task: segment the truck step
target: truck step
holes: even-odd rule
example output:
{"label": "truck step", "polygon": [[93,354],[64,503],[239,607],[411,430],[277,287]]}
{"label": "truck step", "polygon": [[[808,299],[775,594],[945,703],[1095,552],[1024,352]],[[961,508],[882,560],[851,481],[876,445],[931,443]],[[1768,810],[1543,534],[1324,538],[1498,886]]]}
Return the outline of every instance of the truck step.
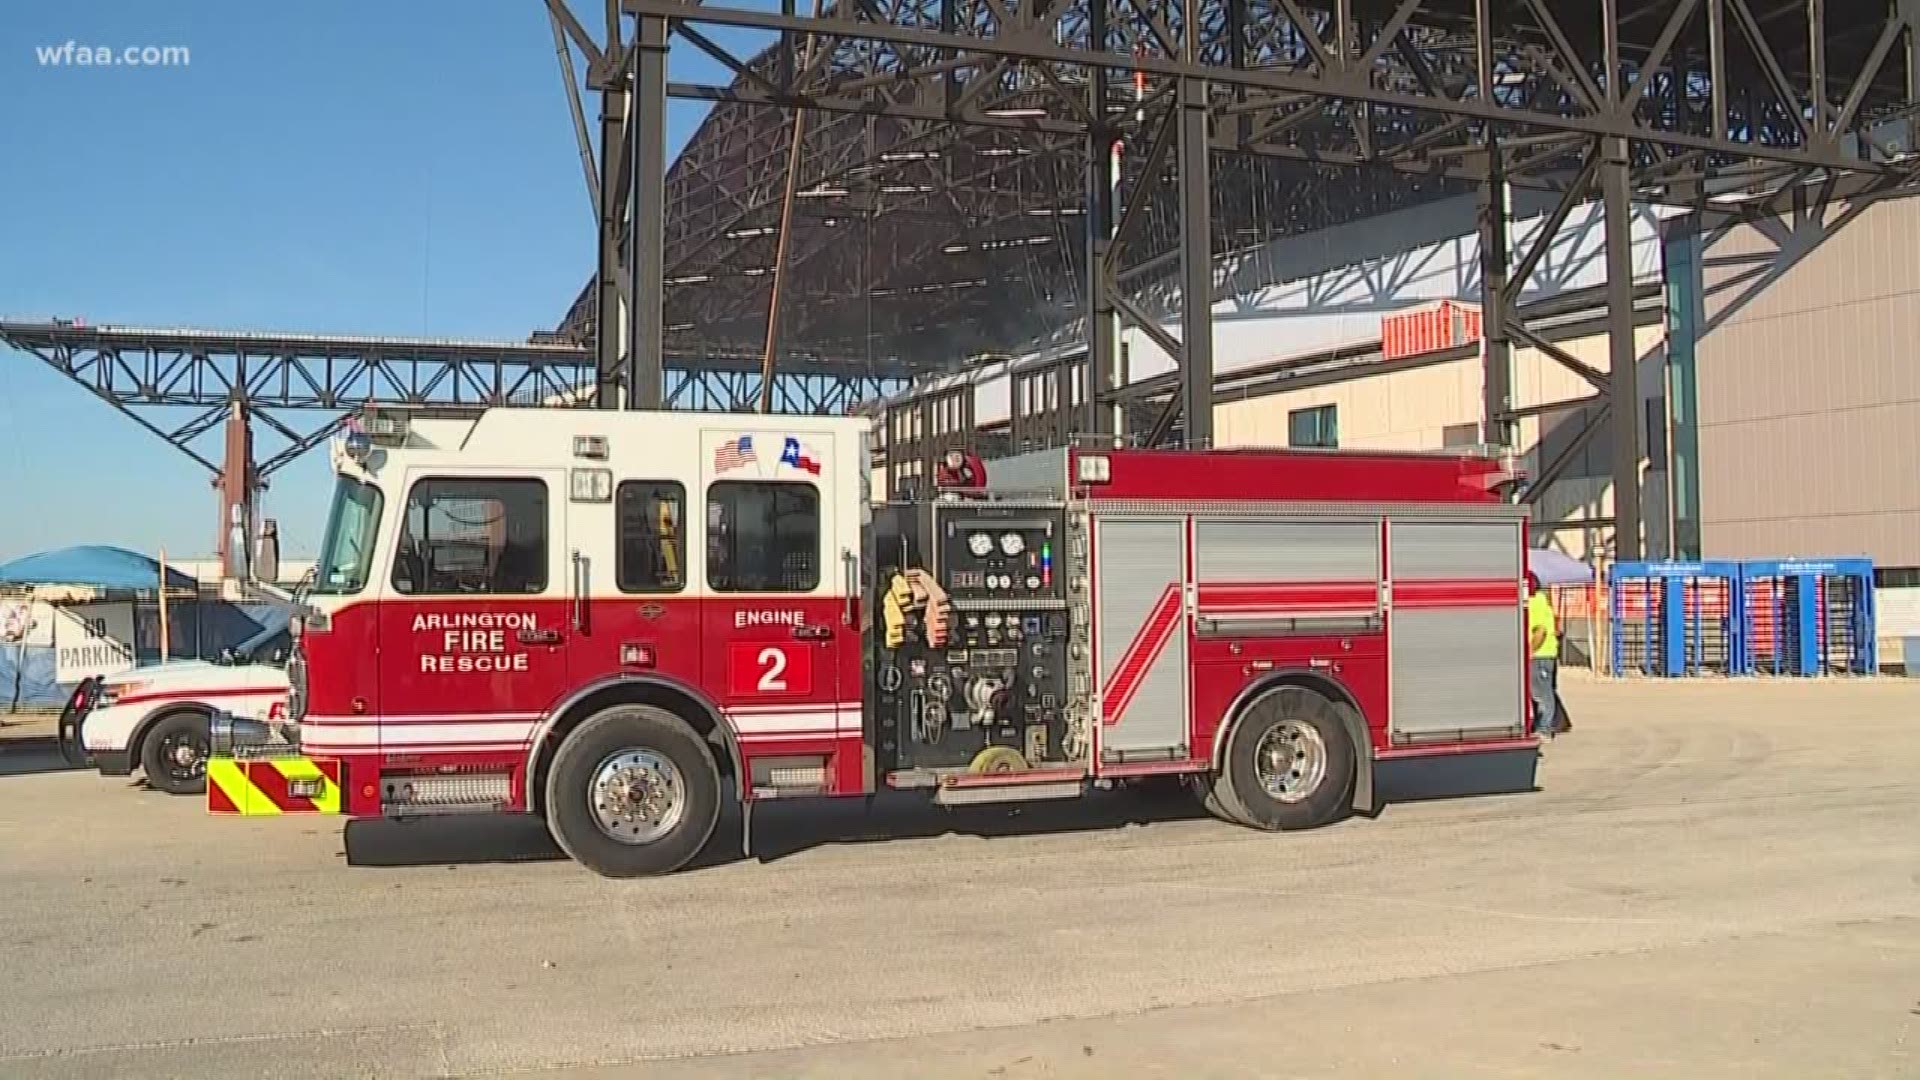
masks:
{"label": "truck step", "polygon": [[934,802],[943,807],[1076,798],[1085,791],[1085,774],[1079,770],[1045,770],[1025,773],[964,775],[946,778],[935,791]]}

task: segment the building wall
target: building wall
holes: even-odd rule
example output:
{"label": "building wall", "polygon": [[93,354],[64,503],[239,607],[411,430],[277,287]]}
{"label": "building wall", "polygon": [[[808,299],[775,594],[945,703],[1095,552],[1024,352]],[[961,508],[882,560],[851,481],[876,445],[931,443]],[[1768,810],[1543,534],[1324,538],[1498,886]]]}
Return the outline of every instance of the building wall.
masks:
{"label": "building wall", "polygon": [[1834,209],[1814,221],[1776,220],[1702,238],[1702,330],[1695,346],[1702,550],[1713,558],[1868,555],[1883,567],[1920,567],[1920,342],[1920,198]]}
{"label": "building wall", "polygon": [[[1221,446],[1286,446],[1291,412],[1332,404],[1336,409],[1339,445],[1343,449],[1423,450],[1478,444],[1483,381],[1481,360],[1469,359],[1389,369],[1347,381],[1216,404],[1214,441]],[[1612,527],[1603,521],[1612,514],[1611,440],[1603,430],[1579,453],[1572,466],[1535,504],[1534,539],[1580,558],[1611,554]],[[1513,390],[1516,409],[1583,398],[1596,392],[1583,378],[1531,348],[1513,349]],[[1520,420],[1517,433],[1525,470],[1535,475],[1582,426],[1592,406]],[[1649,324],[1635,330],[1640,366],[1642,424],[1651,407],[1658,423],[1665,423],[1660,407],[1664,359],[1664,328]],[[1667,532],[1664,461],[1643,465],[1643,541],[1649,551],[1664,552]],[[1563,350],[1601,372],[1611,368],[1606,334],[1593,334],[1557,342]],[[1657,453],[1664,431],[1651,444]]]}

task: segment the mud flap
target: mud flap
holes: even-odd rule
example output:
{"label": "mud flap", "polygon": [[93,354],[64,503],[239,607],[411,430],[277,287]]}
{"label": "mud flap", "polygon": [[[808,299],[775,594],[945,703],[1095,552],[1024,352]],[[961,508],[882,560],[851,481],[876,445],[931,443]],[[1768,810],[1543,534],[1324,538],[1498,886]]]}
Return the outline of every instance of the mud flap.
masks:
{"label": "mud flap", "polygon": [[1364,722],[1358,710],[1347,704],[1336,702],[1333,707],[1341,719],[1354,751],[1355,775],[1350,808],[1364,815],[1372,815],[1376,810],[1373,748]]}

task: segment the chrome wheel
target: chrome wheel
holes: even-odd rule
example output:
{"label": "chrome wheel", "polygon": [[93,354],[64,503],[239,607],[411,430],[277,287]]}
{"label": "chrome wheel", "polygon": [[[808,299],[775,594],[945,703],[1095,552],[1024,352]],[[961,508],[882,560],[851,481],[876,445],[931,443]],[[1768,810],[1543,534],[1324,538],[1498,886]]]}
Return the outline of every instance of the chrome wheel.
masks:
{"label": "chrome wheel", "polygon": [[1284,719],[1275,724],[1262,738],[1255,752],[1254,761],[1257,780],[1268,795],[1281,803],[1298,803],[1310,797],[1326,778],[1329,754],[1325,741],[1318,729],[1311,724],[1291,719]]}
{"label": "chrome wheel", "polygon": [[167,767],[167,771],[174,780],[184,783],[196,780],[204,775],[208,756],[208,746],[205,736],[198,733],[184,731],[168,734],[161,744],[160,757]]}
{"label": "chrome wheel", "polygon": [[596,824],[608,836],[623,843],[637,845],[654,842],[674,830],[686,812],[688,784],[680,771],[667,756],[647,749],[626,749],[606,756],[593,772],[590,795]]}

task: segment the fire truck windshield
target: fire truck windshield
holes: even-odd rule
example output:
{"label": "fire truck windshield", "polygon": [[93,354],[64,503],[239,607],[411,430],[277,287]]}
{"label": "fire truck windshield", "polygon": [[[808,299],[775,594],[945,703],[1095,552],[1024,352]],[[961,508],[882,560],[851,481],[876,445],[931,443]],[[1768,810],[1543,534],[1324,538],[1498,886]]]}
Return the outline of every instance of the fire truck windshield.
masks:
{"label": "fire truck windshield", "polygon": [[357,593],[368,583],[374,541],[385,500],[376,486],[342,475],[337,483],[311,591],[314,595],[347,595]]}

